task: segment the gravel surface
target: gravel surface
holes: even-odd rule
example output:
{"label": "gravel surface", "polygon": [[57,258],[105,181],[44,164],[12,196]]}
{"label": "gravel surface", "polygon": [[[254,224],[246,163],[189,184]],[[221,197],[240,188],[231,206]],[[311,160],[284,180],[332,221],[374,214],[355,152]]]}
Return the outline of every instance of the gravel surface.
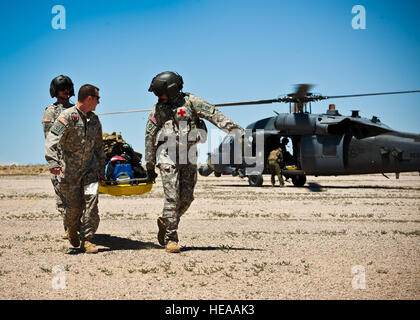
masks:
{"label": "gravel surface", "polygon": [[269,184],[269,176],[265,176],[264,187],[250,188],[247,181],[232,177],[199,177],[193,204],[181,220],[179,232],[182,249],[181,254],[168,254],[158,245],[156,218],[160,215],[163,204],[163,193],[160,178],[149,194],[129,197],[115,197],[100,194],[99,204],[101,223],[93,241],[101,249],[97,255],[88,255],[72,248],[68,241],[60,239],[63,232],[62,219],[56,210],[52,187],[48,175],[32,176],[0,176],[0,299],[284,299],[420,299],[420,178],[418,173],[408,173],[389,180],[380,175],[371,175],[340,177],[309,177],[305,187],[297,188],[286,182],[286,188],[272,188]]}

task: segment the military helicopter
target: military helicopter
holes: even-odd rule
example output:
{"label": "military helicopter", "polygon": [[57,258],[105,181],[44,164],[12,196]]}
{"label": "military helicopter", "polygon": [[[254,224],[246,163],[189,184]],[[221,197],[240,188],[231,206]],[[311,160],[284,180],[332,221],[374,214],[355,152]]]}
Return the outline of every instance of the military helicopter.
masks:
{"label": "military helicopter", "polygon": [[[239,165],[234,162],[234,146],[235,140],[232,135],[227,135],[213,153],[209,153],[207,165],[200,167],[198,172],[203,176],[209,176],[212,172],[217,177],[227,174],[243,178],[247,178],[250,186],[263,186],[263,174],[270,173],[265,165],[270,151],[280,146],[280,140],[285,137],[289,138],[292,142],[293,153],[286,157],[285,166],[282,173],[286,179],[291,179],[294,186],[301,187],[306,183],[306,176],[332,176],[357,174],[388,173],[396,173],[397,179],[400,172],[407,172],[420,171],[420,135],[396,131],[381,122],[379,118],[374,116],[370,119],[360,117],[358,110],[353,110],[350,116],[341,115],[332,103],[324,114],[312,114],[312,107],[310,103],[328,99],[383,95],[415,93],[420,90],[357,94],[333,96],[325,96],[308,92],[313,85],[307,84],[300,84],[295,92],[279,98],[274,99],[215,104],[216,107],[222,107],[276,103],[289,103],[289,113],[276,113],[276,116],[265,118],[249,124],[246,128],[253,132],[250,143],[255,157],[256,134],[259,130],[263,130],[263,165],[259,171],[253,170],[251,174],[246,174],[247,164],[243,163]],[[151,109],[102,113],[97,115],[152,111]],[[213,159],[218,157],[231,160],[214,163]]]}
{"label": "military helicopter", "polygon": [[[215,105],[220,107],[231,106],[265,104],[278,102],[289,103],[289,113],[279,113],[275,116],[259,120],[246,127],[254,132],[264,128],[264,164],[266,164],[268,155],[270,151],[280,146],[280,139],[287,136],[292,142],[293,154],[285,158],[285,166],[282,173],[286,179],[291,179],[294,186],[301,187],[306,183],[306,175],[321,176],[382,173],[396,173],[397,179],[400,172],[420,171],[420,135],[401,132],[392,129],[380,121],[378,117],[374,116],[370,119],[360,117],[358,110],[353,110],[350,116],[341,115],[332,103],[324,114],[311,114],[311,102],[329,99],[380,95],[401,94],[420,92],[420,90],[410,91],[390,92],[329,96],[310,93],[311,84],[300,84],[295,93],[276,99],[228,103]],[[246,176],[245,171],[246,165],[239,166],[232,161],[228,164],[217,160],[218,164],[211,163],[215,156],[226,159],[232,159],[234,137],[227,135],[213,154],[209,154],[208,165],[199,168],[199,173],[204,176],[209,176],[213,171],[215,176],[219,177],[223,174],[238,175],[242,178],[247,177],[250,186],[263,186],[263,173],[269,173],[266,166],[258,172]],[[231,153],[230,155],[223,155],[223,149]]]}

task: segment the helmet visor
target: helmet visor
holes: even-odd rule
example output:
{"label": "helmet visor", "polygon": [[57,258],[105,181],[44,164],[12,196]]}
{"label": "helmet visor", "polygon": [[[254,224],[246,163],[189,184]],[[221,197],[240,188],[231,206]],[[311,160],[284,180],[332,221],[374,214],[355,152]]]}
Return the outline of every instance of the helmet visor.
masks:
{"label": "helmet visor", "polygon": [[149,91],[155,92],[154,93],[155,95],[159,97],[160,96],[167,93],[166,86],[167,88],[166,82],[165,80],[155,79],[154,79],[149,89]]}
{"label": "helmet visor", "polygon": [[56,86],[56,91],[59,92],[57,91],[62,91],[68,89],[70,92],[72,89],[72,85],[68,83],[61,83]]}

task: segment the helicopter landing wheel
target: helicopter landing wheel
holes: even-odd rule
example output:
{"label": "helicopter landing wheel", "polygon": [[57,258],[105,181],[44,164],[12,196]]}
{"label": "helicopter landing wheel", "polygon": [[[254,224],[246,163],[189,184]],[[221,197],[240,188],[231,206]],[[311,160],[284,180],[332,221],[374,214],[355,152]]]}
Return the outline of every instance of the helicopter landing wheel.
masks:
{"label": "helicopter landing wheel", "polygon": [[263,183],[263,179],[262,175],[250,175],[252,176],[248,176],[248,181],[250,186],[257,187],[261,187]]}
{"label": "helicopter landing wheel", "polygon": [[306,176],[304,175],[295,175],[297,176],[292,176],[292,182],[294,186],[299,187],[303,187],[306,182]]}

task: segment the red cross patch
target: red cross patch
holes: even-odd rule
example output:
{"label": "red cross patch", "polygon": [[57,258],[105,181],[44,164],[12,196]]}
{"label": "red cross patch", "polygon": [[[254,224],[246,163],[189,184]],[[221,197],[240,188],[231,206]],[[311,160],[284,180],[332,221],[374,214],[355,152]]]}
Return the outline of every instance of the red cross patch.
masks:
{"label": "red cross patch", "polygon": [[184,109],[180,109],[177,113],[178,114],[181,116],[182,119],[183,117],[186,112]]}

